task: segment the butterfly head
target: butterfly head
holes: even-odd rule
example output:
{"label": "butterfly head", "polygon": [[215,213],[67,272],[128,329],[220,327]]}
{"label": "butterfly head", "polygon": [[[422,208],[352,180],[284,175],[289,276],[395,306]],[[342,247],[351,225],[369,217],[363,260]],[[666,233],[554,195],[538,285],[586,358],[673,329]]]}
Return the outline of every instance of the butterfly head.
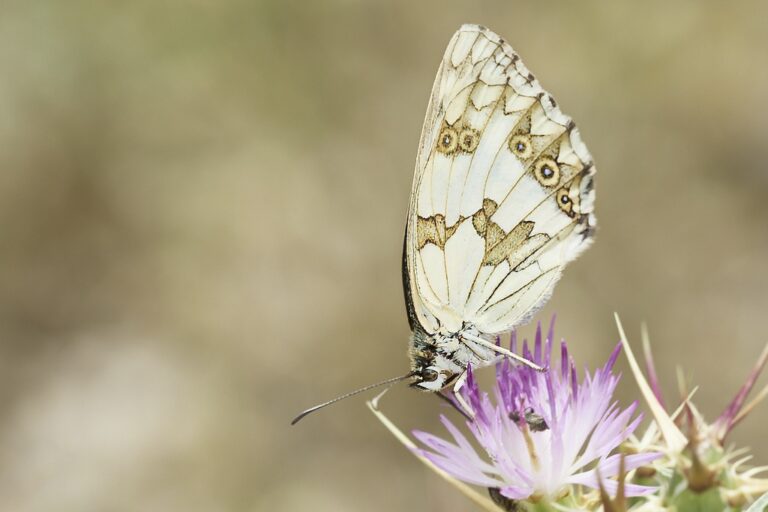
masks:
{"label": "butterfly head", "polygon": [[450,385],[463,370],[453,362],[450,355],[458,346],[458,341],[455,336],[431,335],[426,333],[420,329],[415,329],[411,341],[412,382],[410,387],[433,392],[439,391]]}
{"label": "butterfly head", "polygon": [[454,378],[454,374],[445,368],[440,368],[435,360],[435,363],[429,366],[415,370],[414,380],[410,386],[418,389],[435,392],[439,391],[446,387]]}
{"label": "butterfly head", "polygon": [[437,356],[437,350],[431,336],[424,331],[418,325],[412,333],[409,345],[410,349],[409,353],[411,361],[412,378],[411,387],[424,390],[437,390],[441,389],[441,377],[439,371],[435,366],[435,359]]}

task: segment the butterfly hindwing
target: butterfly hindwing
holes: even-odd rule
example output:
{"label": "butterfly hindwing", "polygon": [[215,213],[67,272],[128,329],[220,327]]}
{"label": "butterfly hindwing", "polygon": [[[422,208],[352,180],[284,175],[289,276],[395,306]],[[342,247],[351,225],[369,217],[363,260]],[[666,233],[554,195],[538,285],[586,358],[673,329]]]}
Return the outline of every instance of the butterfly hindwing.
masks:
{"label": "butterfly hindwing", "polygon": [[476,25],[464,25],[451,39],[435,79],[419,148],[406,233],[404,262],[411,308],[422,329],[434,333],[441,327],[454,332],[468,321],[487,334],[507,331],[523,322],[545,303],[564,266],[589,244],[594,228],[592,180],[595,166],[572,121],[560,111],[552,97],[543,90],[510,46],[494,33]]}

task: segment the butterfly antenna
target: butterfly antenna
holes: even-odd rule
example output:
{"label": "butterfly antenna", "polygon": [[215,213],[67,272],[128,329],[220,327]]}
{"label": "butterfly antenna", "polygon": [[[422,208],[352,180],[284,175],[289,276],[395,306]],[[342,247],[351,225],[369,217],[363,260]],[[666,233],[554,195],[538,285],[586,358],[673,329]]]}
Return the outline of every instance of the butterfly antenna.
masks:
{"label": "butterfly antenna", "polygon": [[314,406],[302,412],[291,421],[291,425],[294,425],[306,416],[311,413],[345,399],[366,391],[382,386],[395,384],[396,383],[409,378],[416,374],[414,372],[410,372],[407,374],[392,378],[373,384],[364,387],[340,396],[323,403]]}

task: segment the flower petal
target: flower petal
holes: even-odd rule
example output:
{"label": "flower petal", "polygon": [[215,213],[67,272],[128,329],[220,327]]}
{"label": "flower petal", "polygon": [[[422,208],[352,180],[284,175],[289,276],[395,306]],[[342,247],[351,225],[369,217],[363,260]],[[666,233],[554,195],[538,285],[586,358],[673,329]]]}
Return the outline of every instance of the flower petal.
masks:
{"label": "flower petal", "polygon": [[499,489],[500,494],[505,497],[514,500],[520,500],[525,499],[529,497],[533,494],[533,489],[526,487],[521,487],[508,485]]}

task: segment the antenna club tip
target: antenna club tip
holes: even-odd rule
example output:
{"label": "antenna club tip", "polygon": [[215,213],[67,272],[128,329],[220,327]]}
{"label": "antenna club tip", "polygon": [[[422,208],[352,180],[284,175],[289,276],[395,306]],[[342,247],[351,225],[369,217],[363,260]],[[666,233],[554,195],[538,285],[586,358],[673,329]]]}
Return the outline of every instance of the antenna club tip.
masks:
{"label": "antenna club tip", "polygon": [[303,411],[293,419],[290,423],[291,427],[292,426],[296,424],[314,410],[315,410],[315,408],[311,408],[311,409]]}

